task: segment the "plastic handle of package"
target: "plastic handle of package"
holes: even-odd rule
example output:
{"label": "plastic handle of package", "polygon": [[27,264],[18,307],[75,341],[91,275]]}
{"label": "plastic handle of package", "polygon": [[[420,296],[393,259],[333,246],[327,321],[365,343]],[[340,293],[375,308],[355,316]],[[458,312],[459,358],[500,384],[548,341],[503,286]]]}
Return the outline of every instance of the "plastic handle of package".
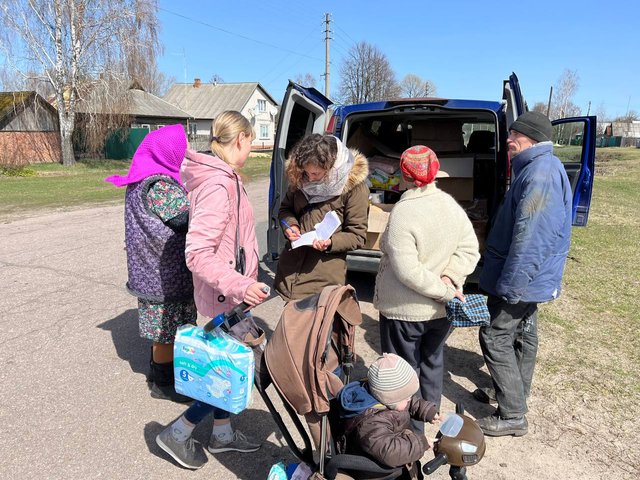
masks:
{"label": "plastic handle of package", "polygon": [[[242,318],[241,314],[251,308],[251,305],[244,302],[242,302],[230,310],[226,312],[219,314],[206,324],[205,324],[203,328],[205,333],[209,333],[214,329],[222,325],[226,320],[235,316]],[[237,322],[236,320],[231,326]]]}

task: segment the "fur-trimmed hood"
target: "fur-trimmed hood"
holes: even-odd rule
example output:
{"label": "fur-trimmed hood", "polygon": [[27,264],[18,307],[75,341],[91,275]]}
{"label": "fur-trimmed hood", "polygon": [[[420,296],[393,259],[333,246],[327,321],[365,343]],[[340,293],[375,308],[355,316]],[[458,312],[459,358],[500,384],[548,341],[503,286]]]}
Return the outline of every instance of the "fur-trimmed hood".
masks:
{"label": "fur-trimmed hood", "polygon": [[349,177],[342,193],[350,191],[357,185],[365,181],[368,176],[369,172],[368,160],[362,153],[355,149],[349,148],[350,152],[354,158],[354,164],[349,174]]}

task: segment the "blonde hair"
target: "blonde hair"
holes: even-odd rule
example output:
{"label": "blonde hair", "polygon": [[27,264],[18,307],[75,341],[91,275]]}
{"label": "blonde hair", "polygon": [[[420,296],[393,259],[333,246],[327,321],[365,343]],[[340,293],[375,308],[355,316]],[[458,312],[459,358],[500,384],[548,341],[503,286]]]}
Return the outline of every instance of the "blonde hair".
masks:
{"label": "blonde hair", "polygon": [[255,137],[255,132],[248,119],[237,111],[224,111],[215,118],[212,123],[210,138],[211,149],[213,153],[227,163],[225,148],[236,140],[239,134],[243,132],[253,140]]}

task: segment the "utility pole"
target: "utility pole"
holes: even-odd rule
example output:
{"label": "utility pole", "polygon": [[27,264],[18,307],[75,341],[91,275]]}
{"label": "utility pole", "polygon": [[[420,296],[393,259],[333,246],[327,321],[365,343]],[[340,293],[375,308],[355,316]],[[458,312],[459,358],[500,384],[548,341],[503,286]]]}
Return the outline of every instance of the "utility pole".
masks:
{"label": "utility pole", "polygon": [[546,114],[548,118],[550,114],[551,101],[552,99],[553,86],[551,86],[548,100],[547,110]]}
{"label": "utility pole", "polygon": [[591,101],[589,101],[588,104],[587,116],[589,116],[591,105]]}
{"label": "utility pole", "polygon": [[631,96],[629,96],[626,112],[625,116],[628,121],[629,113],[629,108],[630,104]]}
{"label": "utility pole", "polygon": [[330,94],[330,62],[329,57],[330,25],[330,14],[326,12],[325,17],[325,74],[324,72],[325,80],[325,89],[324,93],[325,97],[329,98]]}

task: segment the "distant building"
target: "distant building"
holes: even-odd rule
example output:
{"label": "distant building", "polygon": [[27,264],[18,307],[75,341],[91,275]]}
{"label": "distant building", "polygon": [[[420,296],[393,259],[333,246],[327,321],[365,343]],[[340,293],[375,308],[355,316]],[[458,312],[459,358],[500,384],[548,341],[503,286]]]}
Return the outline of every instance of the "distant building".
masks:
{"label": "distant building", "polygon": [[624,138],[640,138],[640,121],[631,121],[627,122],[611,122],[612,132],[612,136],[620,136]]}
{"label": "distant building", "polygon": [[17,92],[0,92],[0,165],[11,166],[22,166],[35,163],[52,162],[60,162],[62,157],[57,110],[42,97],[34,91],[21,91]]}
{"label": "distant building", "polygon": [[[116,101],[102,102],[99,88],[87,96],[88,100],[77,104],[77,123],[76,128],[80,130],[89,122],[93,122],[99,117],[119,116],[123,121],[114,123],[120,123],[129,129],[124,135],[120,135],[121,128],[106,136],[104,151],[105,158],[131,158],[140,143],[147,133],[167,125],[180,124],[184,126],[186,132],[189,114],[178,107],[157,96],[145,91],[136,81]],[[76,147],[80,152],[91,153],[86,144],[81,141],[82,135],[77,135]]]}
{"label": "distant building", "polygon": [[190,117],[189,135],[191,146],[201,150],[207,149],[212,120],[220,113],[227,110],[235,110],[240,112],[250,120],[256,134],[256,138],[253,143],[254,148],[262,148],[269,149],[273,147],[275,132],[275,122],[278,111],[278,104],[268,92],[257,82],[237,83],[203,83],[197,77],[192,84],[178,83],[174,84],[163,97],[168,102],[189,113]]}
{"label": "distant building", "polygon": [[157,96],[145,91],[136,81],[130,86],[117,101],[106,104],[101,103],[98,90],[94,95],[90,94],[88,101],[77,103],[76,112],[83,115],[119,115],[126,114],[129,118],[131,128],[142,128],[152,131],[168,124],[182,124],[186,127],[189,116],[187,112]]}
{"label": "distant building", "polygon": [[636,146],[640,145],[640,121],[628,121],[626,122],[612,122],[607,124],[604,128],[604,134],[600,135],[596,144],[598,146],[622,146],[620,147]]}

